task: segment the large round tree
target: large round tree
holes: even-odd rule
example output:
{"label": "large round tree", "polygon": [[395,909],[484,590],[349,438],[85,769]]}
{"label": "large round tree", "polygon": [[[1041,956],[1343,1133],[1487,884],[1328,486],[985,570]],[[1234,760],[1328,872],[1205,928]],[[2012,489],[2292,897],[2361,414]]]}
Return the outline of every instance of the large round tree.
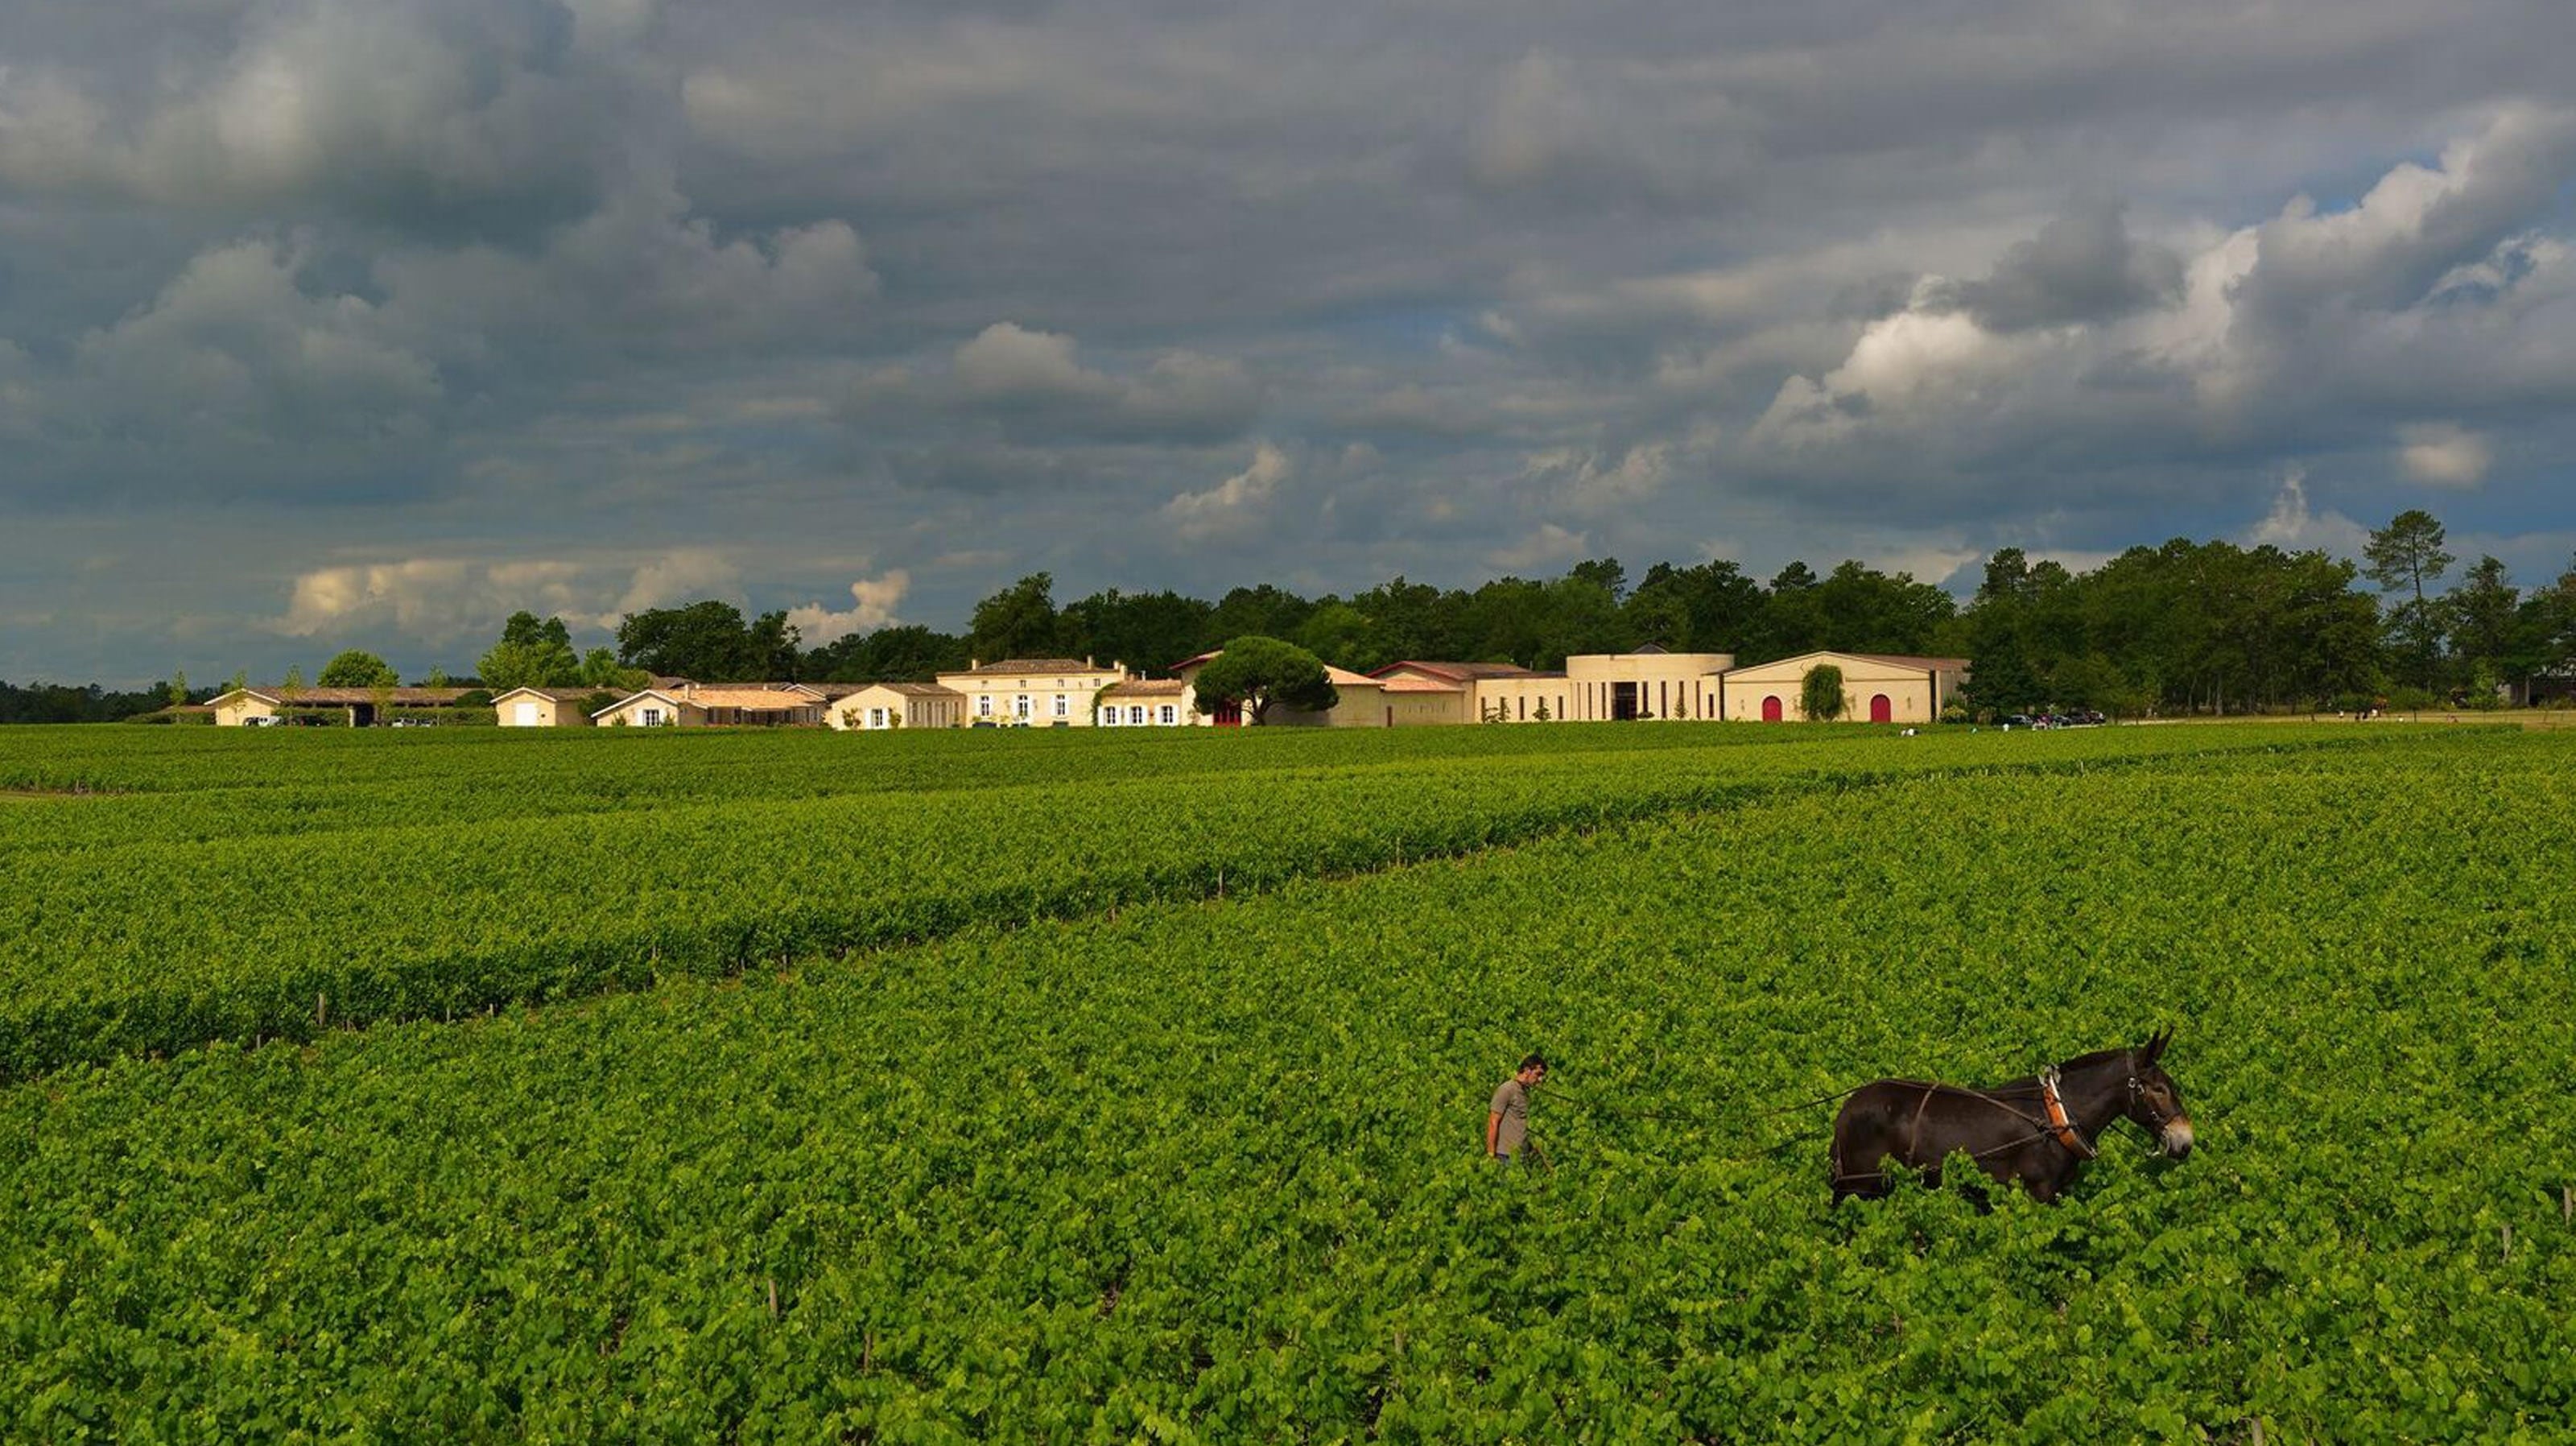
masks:
{"label": "large round tree", "polygon": [[399,682],[394,671],[383,659],[369,652],[352,649],[336,655],[323,668],[317,678],[317,686],[331,688],[362,688],[391,687]]}
{"label": "large round tree", "polygon": [[1194,705],[1200,713],[1213,713],[1223,703],[1237,704],[1253,726],[1263,723],[1273,707],[1284,705],[1293,711],[1322,712],[1337,705],[1339,698],[1320,658],[1305,649],[1275,638],[1250,634],[1227,642],[1219,656],[1207,663],[1193,681]]}

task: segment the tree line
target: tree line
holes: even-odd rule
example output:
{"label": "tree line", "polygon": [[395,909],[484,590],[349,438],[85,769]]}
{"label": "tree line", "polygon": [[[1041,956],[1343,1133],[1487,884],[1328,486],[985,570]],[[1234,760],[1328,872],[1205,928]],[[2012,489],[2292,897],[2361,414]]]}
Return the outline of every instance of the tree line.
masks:
{"label": "tree line", "polygon": [[764,678],[816,682],[918,681],[982,658],[1074,656],[1157,671],[1246,635],[1283,639],[1336,666],[1363,672],[1406,658],[1498,662],[1553,669],[1574,653],[1630,651],[1647,644],[1763,662],[1821,649],[1971,658],[1970,702],[1983,709],[2088,708],[2127,714],[2489,704],[2576,675],[2576,566],[2525,595],[2490,556],[2456,575],[2442,524],[2413,510],[2374,533],[2361,564],[2315,551],[2183,540],[2133,548],[2087,571],[2006,548],[1989,557],[1979,588],[1963,603],[1936,585],[1847,560],[1823,575],[1798,561],[1759,581],[1731,561],[1655,565],[1634,580],[1616,559],[1586,560],[1554,579],[1498,578],[1468,590],[1395,579],[1359,593],[1307,597],[1267,584],[1239,587],[1212,601],[1172,592],[1103,591],[1059,605],[1049,573],[1029,574],[976,604],[964,633],[895,625],[804,650],[782,610],[751,618],[717,600],[629,615],[617,634],[619,663],[704,680]]}
{"label": "tree line", "polygon": [[[2372,533],[2359,563],[2314,551],[2183,539],[2132,548],[2087,571],[2000,549],[1964,603],[1938,586],[1848,560],[1821,575],[1801,561],[1759,580],[1731,561],[1654,565],[1634,579],[1617,559],[1587,559],[1554,578],[1499,577],[1472,588],[1443,588],[1398,577],[1361,592],[1308,597],[1270,584],[1238,587],[1215,599],[1110,589],[1058,604],[1051,574],[1029,574],[977,603],[963,632],[897,624],[806,648],[784,610],[750,615],[719,599],[627,614],[611,647],[576,650],[563,620],[515,613],[464,684],[496,691],[523,684],[625,693],[657,673],[706,681],[917,682],[980,658],[1086,656],[1154,673],[1247,635],[1279,639],[1336,666],[1363,672],[1407,658],[1560,666],[1568,655],[1662,646],[1675,651],[1732,653],[1742,665],[1822,650],[1968,657],[1974,664],[1968,699],[1979,709],[2095,708],[2120,715],[2488,705],[2576,691],[2576,565],[2526,592],[2491,555],[2460,568],[2439,519],[2411,509]],[[102,721],[213,695],[180,679],[140,691],[0,683],[0,721]],[[343,686],[393,682],[393,671],[376,655],[351,650],[325,663],[318,681]]]}

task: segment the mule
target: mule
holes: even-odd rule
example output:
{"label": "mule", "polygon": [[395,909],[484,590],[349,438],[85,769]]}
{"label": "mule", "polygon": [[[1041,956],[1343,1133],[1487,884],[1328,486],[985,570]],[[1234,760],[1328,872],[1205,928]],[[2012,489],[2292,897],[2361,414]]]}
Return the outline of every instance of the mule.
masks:
{"label": "mule", "polygon": [[1954,1151],[1966,1151],[1983,1173],[2004,1184],[2018,1183],[2040,1202],[2051,1202],[2071,1186],[2104,1130],[2125,1117],[2147,1132],[2165,1155],[2181,1159],[2193,1147],[2193,1129],[2175,1082],[2157,1065],[2172,1036],[2168,1029],[2137,1047],[2096,1052],[2065,1061],[2036,1075],[1981,1089],[1912,1080],[1877,1080],[1851,1093],[1836,1116],[1830,1157],[1834,1200],[1882,1197],[1893,1185],[1887,1161],[1922,1172],[1927,1183],[1938,1186],[1942,1162]]}

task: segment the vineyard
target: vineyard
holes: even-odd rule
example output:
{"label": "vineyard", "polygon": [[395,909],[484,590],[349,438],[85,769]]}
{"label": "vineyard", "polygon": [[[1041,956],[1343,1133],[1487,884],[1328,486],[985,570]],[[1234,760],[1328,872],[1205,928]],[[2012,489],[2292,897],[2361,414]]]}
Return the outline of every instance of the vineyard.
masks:
{"label": "vineyard", "polygon": [[[0,1439],[1532,1440],[2563,1440],[2576,1413],[2576,1128],[2569,1124],[2576,746],[2560,735],[2258,726],[1892,737],[1884,730],[1616,727],[1352,734],[826,738],[190,738],[61,730],[3,739],[0,1070]],[[1885,1203],[1826,1203],[1823,1107],[1776,1110],[1880,1074],[1990,1081],[2163,1026],[2201,1145],[2175,1163],[2121,1125],[2064,1204],[1907,1187]],[[1492,1084],[1531,1047],[1557,1062],[1531,1116],[1552,1168],[1497,1167],[1476,1149]]]}

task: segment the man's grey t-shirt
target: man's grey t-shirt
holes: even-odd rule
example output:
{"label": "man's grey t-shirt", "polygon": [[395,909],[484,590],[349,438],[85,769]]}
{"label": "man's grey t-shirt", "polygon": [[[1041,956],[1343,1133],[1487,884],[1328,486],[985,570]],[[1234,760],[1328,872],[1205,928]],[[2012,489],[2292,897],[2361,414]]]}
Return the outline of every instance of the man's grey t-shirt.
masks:
{"label": "man's grey t-shirt", "polygon": [[1500,1155],[1517,1155],[1526,1133],[1527,1090],[1518,1079],[1508,1079],[1499,1086],[1493,1095],[1489,1113],[1500,1117],[1494,1150]]}

